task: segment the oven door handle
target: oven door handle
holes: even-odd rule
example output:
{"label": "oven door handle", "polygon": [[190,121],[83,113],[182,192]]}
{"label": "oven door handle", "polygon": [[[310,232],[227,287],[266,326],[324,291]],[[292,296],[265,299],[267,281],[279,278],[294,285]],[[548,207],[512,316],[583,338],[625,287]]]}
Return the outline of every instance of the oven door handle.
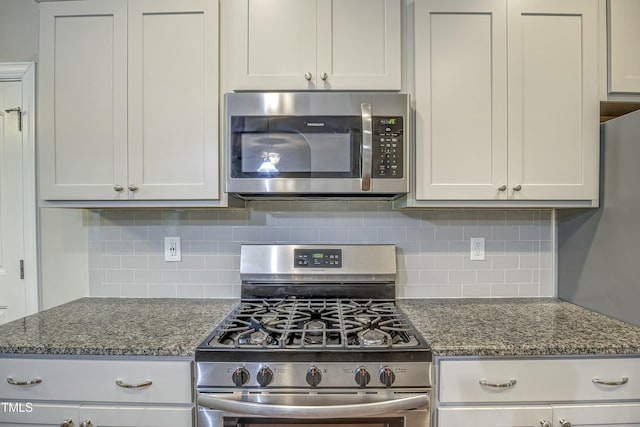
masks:
{"label": "oven door handle", "polygon": [[373,415],[388,414],[396,412],[420,408],[429,405],[429,396],[425,394],[397,399],[366,403],[341,405],[315,406],[306,405],[302,406],[280,405],[241,401],[203,395],[198,395],[197,402],[199,406],[237,414],[269,417],[276,418],[290,418],[307,419],[322,418],[326,419],[335,418],[342,418],[365,417]]}
{"label": "oven door handle", "polygon": [[371,104],[367,103],[361,103],[362,125],[362,164],[361,191],[371,191],[371,183],[373,147],[372,112]]}

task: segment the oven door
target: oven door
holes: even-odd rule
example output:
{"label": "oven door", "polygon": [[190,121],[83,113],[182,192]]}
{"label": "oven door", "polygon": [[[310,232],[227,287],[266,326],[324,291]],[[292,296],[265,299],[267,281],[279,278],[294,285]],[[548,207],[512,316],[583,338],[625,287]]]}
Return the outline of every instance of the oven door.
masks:
{"label": "oven door", "polygon": [[269,427],[279,425],[296,425],[308,427],[331,426],[356,427],[430,427],[429,394],[428,389],[418,392],[385,391],[379,392],[332,392],[312,393],[262,392],[198,393],[198,427],[221,427],[242,426]]}

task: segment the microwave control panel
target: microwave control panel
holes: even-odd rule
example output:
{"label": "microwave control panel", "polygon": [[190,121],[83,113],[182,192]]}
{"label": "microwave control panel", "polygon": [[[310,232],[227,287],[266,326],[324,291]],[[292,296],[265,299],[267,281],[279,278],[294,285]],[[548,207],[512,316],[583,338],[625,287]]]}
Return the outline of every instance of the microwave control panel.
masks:
{"label": "microwave control panel", "polygon": [[404,156],[403,152],[404,148],[403,139],[403,117],[391,117],[373,116],[373,142],[372,177],[377,178],[403,178],[403,160]]}

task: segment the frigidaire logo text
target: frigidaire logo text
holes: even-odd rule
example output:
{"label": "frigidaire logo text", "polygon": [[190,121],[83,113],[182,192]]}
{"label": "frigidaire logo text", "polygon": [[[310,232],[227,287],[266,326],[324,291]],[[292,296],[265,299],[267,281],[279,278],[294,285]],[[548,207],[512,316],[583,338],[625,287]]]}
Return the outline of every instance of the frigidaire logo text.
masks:
{"label": "frigidaire logo text", "polygon": [[33,410],[33,406],[31,402],[0,402],[0,407],[2,408],[2,412],[7,413],[31,413]]}
{"label": "frigidaire logo text", "polygon": [[306,125],[309,127],[324,127],[325,125],[325,123],[321,122],[306,122]]}

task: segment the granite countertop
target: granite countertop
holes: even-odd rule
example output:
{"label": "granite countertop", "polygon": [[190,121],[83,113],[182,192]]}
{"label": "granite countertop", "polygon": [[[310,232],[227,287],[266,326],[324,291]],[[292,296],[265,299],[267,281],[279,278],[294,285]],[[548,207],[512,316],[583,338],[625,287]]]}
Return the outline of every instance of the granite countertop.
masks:
{"label": "granite countertop", "polygon": [[640,354],[640,328],[564,301],[548,298],[532,298],[528,299],[497,299],[399,300],[398,304],[431,346],[435,356],[534,356]]}
{"label": "granite countertop", "polygon": [[[530,299],[437,299],[399,300],[398,304],[432,347],[435,356],[519,356],[640,354],[640,328],[557,299],[534,298]],[[193,357],[196,347],[238,304],[238,300],[190,299],[83,298],[0,326],[0,354],[128,356],[166,356]]]}
{"label": "granite countertop", "polygon": [[193,356],[198,345],[237,304],[238,300],[190,299],[86,298],[82,298],[0,326],[0,354],[90,355],[119,356]]}

